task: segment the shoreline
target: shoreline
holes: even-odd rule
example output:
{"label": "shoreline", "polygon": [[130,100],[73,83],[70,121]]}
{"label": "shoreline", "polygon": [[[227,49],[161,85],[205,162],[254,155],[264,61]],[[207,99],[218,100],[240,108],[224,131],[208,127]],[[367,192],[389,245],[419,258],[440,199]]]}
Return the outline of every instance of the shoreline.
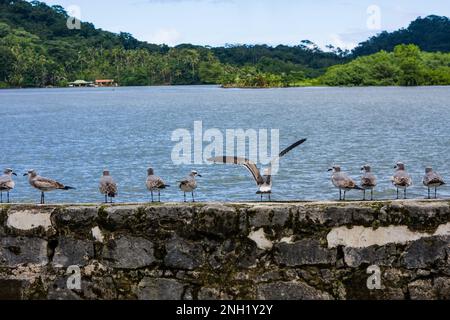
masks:
{"label": "shoreline", "polygon": [[99,89],[113,89],[113,92],[115,89],[128,88],[166,88],[175,87],[173,88],[182,87],[214,87],[226,90],[238,89],[245,90],[283,89],[306,88],[446,88],[450,87],[450,85],[433,85],[411,86],[337,86],[317,85],[299,86],[277,87],[250,87],[228,86],[223,86],[219,84],[197,84],[195,85],[160,85],[138,86],[129,86],[107,87],[39,87],[10,87],[0,88],[0,92],[10,90],[51,90],[66,89],[75,90],[88,89],[92,90]]}

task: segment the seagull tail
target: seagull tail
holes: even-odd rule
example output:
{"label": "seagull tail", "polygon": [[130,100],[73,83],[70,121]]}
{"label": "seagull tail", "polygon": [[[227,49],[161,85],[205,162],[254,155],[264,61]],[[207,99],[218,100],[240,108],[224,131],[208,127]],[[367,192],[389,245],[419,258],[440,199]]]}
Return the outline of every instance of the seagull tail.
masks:
{"label": "seagull tail", "polygon": [[68,190],[76,190],[76,188],[68,186],[66,186],[62,189],[65,190],[67,191]]}
{"label": "seagull tail", "polygon": [[359,186],[355,186],[354,189],[357,190],[365,190],[363,188]]}

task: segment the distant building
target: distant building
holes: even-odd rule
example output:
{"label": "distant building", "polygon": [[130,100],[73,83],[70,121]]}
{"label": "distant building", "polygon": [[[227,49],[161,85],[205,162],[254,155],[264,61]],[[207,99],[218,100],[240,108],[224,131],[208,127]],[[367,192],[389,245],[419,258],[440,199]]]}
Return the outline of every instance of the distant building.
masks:
{"label": "distant building", "polygon": [[89,81],[81,80],[77,80],[73,82],[68,83],[69,87],[90,87],[94,86],[94,83]]}
{"label": "distant building", "polygon": [[99,80],[95,80],[95,85],[99,87],[113,87],[118,86],[113,79],[97,79]]}

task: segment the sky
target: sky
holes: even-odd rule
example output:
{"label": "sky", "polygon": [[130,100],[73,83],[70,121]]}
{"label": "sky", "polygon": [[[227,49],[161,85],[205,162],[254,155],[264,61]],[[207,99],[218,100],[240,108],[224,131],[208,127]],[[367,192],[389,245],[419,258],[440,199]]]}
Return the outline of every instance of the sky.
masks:
{"label": "sky", "polygon": [[295,45],[306,39],[313,41],[322,48],[329,44],[345,49],[351,49],[361,42],[383,30],[392,31],[408,26],[410,22],[420,16],[424,17],[431,14],[450,16],[450,0],[444,0],[312,0],[129,0],[113,1],[109,0],[49,0],[44,2],[50,5],[61,5],[75,16],[81,15],[81,20],[94,23],[96,27],[113,32],[128,32],[138,39],[152,43],[173,45],[188,43],[199,45],[222,46],[226,44],[244,44]]}

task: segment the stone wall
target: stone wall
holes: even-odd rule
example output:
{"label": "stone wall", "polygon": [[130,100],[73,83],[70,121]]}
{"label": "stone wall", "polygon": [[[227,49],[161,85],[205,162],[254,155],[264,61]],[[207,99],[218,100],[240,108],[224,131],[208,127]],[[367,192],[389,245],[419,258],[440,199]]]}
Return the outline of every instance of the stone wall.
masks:
{"label": "stone wall", "polygon": [[[396,202],[338,203],[233,204],[189,204],[92,206],[36,206],[16,205],[0,207],[0,299],[232,299],[450,299],[450,203],[443,201],[400,201]],[[381,289],[368,290],[368,268],[374,265],[381,269]],[[78,266],[81,273],[81,289],[69,290],[67,284],[72,266]]]}

